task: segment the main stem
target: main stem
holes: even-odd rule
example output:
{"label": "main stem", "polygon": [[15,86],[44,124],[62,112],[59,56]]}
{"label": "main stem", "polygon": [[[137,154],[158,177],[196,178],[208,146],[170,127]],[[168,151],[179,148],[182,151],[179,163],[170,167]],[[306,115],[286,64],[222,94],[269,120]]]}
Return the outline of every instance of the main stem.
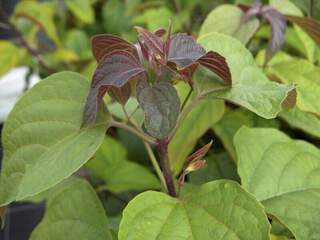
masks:
{"label": "main stem", "polygon": [[167,185],[168,194],[173,197],[176,197],[177,195],[174,182],[172,173],[170,167],[168,156],[168,147],[169,141],[166,137],[165,139],[158,140],[157,144],[157,148],[159,156],[159,163],[163,173],[165,179],[166,187]]}

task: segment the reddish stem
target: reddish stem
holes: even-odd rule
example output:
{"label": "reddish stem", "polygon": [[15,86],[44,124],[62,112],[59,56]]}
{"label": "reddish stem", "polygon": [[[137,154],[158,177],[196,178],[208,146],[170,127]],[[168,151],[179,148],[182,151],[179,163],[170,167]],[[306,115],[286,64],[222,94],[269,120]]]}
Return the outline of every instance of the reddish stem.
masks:
{"label": "reddish stem", "polygon": [[168,157],[168,146],[169,142],[168,138],[163,138],[165,139],[158,140],[157,144],[157,148],[159,156],[159,163],[164,176],[168,192],[169,195],[173,197],[176,197],[177,195],[176,191],[173,176],[170,167],[170,165]]}

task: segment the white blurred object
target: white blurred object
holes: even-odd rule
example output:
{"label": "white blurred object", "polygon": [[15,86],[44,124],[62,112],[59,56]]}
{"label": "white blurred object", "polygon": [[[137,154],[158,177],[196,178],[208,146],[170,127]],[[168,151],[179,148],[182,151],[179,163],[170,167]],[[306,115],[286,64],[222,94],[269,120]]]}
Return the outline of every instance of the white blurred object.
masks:
{"label": "white blurred object", "polygon": [[35,74],[31,75],[28,85],[28,87],[25,79],[28,72],[28,67],[20,67],[11,70],[5,75],[0,78],[0,123],[4,121],[16,102],[23,93],[26,88],[30,88],[34,85],[40,80],[39,76]]}

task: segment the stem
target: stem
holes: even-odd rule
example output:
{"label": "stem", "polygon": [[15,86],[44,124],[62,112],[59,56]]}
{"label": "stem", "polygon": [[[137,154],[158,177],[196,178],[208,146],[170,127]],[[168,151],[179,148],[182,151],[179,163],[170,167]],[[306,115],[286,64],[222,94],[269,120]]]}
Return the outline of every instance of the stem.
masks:
{"label": "stem", "polygon": [[223,87],[215,88],[201,93],[193,99],[191,103],[182,111],[173,130],[172,131],[169,136],[169,142],[173,138],[177,130],[182,123],[183,121],[186,117],[189,114],[199,101],[203,100],[204,98],[213,93],[226,90],[226,89],[230,88],[229,86],[225,86]]}
{"label": "stem", "polygon": [[157,150],[158,148],[159,160],[160,164],[165,180],[165,181],[167,188],[168,194],[173,197],[176,197],[177,195],[174,182],[172,173],[170,167],[170,165],[168,157],[168,146],[169,142],[167,138],[159,140],[158,139]]}
{"label": "stem", "polygon": [[130,126],[120,122],[114,121],[112,121],[111,124],[111,126],[120,128],[128,131],[134,134],[140,138],[144,141],[150,144],[154,144],[156,143],[154,138]]}
{"label": "stem", "polygon": [[171,140],[174,136],[177,130],[183,121],[189,113],[193,108],[201,99],[200,95],[196,97],[195,97],[189,105],[185,108],[184,109],[179,116],[179,117],[176,124],[174,128],[170,134],[169,136],[169,140]]}
{"label": "stem", "polygon": [[17,37],[18,42],[20,45],[21,46],[26,49],[29,54],[35,58],[39,65],[40,65],[50,73],[52,73],[55,71],[49,67],[44,61],[38,51],[32,48],[24,37],[22,33],[11,23],[8,17],[1,7],[0,8],[0,16],[2,16],[3,17],[5,22],[1,24],[5,24],[7,30],[8,29],[9,29],[13,31]]}
{"label": "stem", "polygon": [[150,145],[148,143],[144,142],[144,144],[150,159],[155,170],[162,184],[166,189],[167,187],[166,182],[164,176],[153,152]]}
{"label": "stem", "polygon": [[194,89],[193,89],[192,85],[190,85],[190,89],[185,99],[184,100],[184,101],[181,107],[181,112],[183,110],[190,97],[191,96]]}
{"label": "stem", "polygon": [[314,15],[315,1],[314,0],[310,0],[309,11],[309,16],[311,19]]}

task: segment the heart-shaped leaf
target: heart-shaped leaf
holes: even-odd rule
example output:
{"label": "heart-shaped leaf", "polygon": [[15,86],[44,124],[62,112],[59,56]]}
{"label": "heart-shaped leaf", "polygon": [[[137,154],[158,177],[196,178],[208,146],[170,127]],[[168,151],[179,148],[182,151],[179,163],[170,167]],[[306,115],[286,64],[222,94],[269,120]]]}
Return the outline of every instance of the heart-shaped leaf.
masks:
{"label": "heart-shaped leaf", "polygon": [[2,137],[4,156],[0,180],[0,205],[4,205],[16,200],[20,200],[43,191],[55,185],[79,169],[96,151],[102,142],[110,119],[110,115],[100,110],[96,123],[87,128],[81,128],[82,118],[86,95],[89,88],[88,80],[78,74],[70,72],[61,72],[48,77],[39,83],[24,95],[19,101],[10,114],[4,126]]}
{"label": "heart-shaped leaf", "polygon": [[274,216],[287,226],[296,237],[297,240],[311,240],[320,238],[320,232],[318,224],[320,220],[320,211],[318,206],[320,199],[320,150],[307,142],[291,139],[280,131],[274,129],[252,128],[242,127],[237,133],[234,139],[238,160],[238,170],[243,187],[255,195],[262,203],[265,207],[267,212]]}
{"label": "heart-shaped leaf", "polygon": [[119,231],[119,240],[138,240],[142,239],[155,240],[201,240],[224,239],[233,239],[246,240],[250,239],[261,240],[268,240],[269,236],[270,226],[262,206],[249,194],[242,189],[237,183],[230,181],[222,180],[204,184],[200,188],[193,191],[181,199],[173,198],[162,193],[149,191],[139,195],[130,202],[124,211]]}
{"label": "heart-shaped leaf", "polygon": [[[208,50],[219,52],[225,57],[231,72],[232,78],[232,87],[223,91],[212,93],[211,96],[225,99],[245,107],[257,114],[265,118],[273,118],[280,112],[283,107],[292,107],[295,103],[295,88],[292,84],[288,86],[269,81],[260,68],[255,65],[254,60],[250,52],[237,40],[228,36],[217,33],[211,33],[200,37],[199,42]],[[209,84],[214,83],[213,79],[204,78],[196,80],[201,84]],[[206,86],[206,91],[210,90],[210,86]],[[212,89],[214,89],[218,86],[214,85]],[[292,100],[287,102],[286,99]]]}
{"label": "heart-shaped leaf", "polygon": [[72,178],[62,182],[52,189],[40,195],[46,199],[46,207],[45,214],[42,220],[39,224],[33,231],[30,238],[32,240],[55,239],[80,239],[111,240],[113,239],[109,230],[109,226],[105,211],[101,203],[94,190],[87,181],[76,178]]}
{"label": "heart-shaped leaf", "polygon": [[137,98],[139,103],[145,114],[145,119],[144,123],[147,130],[149,134],[159,139],[161,139],[168,136],[171,131],[175,126],[180,110],[180,100],[177,93],[176,89],[168,82],[164,81],[158,81],[152,86],[146,81],[140,81],[137,85]]}

